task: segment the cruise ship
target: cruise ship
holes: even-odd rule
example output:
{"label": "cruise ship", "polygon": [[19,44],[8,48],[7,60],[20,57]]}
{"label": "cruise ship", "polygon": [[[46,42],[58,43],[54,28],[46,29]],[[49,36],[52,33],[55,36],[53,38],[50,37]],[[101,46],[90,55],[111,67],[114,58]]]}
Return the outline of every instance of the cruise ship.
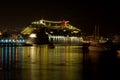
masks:
{"label": "cruise ship", "polygon": [[52,21],[46,20],[40,19],[42,20],[32,22],[31,24],[24,28],[21,32],[21,33],[24,38],[26,42],[26,43],[33,44],[48,44],[50,43],[55,44],[59,44],[74,45],[82,45],[83,41],[83,38],[81,34],[81,30],[69,24],[69,21],[61,20],[63,21]]}

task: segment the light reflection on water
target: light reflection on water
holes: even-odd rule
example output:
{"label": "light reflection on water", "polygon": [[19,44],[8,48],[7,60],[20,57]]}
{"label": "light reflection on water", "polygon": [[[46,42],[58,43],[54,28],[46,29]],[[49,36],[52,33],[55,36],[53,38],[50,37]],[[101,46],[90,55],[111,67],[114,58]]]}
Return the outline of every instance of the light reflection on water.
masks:
{"label": "light reflection on water", "polygon": [[0,67],[1,67],[4,69],[0,71],[0,75],[2,75],[2,79],[5,80],[3,79],[20,80],[18,79],[23,80],[78,80],[82,79],[82,51],[80,46],[55,46],[55,48],[51,49],[50,47],[49,49],[47,45],[32,46],[28,47],[17,47],[13,46],[11,47],[6,45],[6,46],[0,48]]}

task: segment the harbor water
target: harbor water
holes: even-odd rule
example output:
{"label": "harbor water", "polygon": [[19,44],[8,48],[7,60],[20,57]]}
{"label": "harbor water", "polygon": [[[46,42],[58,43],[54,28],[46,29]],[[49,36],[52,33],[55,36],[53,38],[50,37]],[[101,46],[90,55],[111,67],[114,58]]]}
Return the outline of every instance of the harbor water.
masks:
{"label": "harbor water", "polygon": [[89,50],[83,51],[81,46],[67,46],[55,45],[55,47],[49,47],[48,45],[44,45],[26,46],[16,46],[6,45],[1,47],[0,48],[0,79],[3,80],[100,80],[107,79],[105,80],[119,78],[118,74],[115,72],[119,72],[120,71],[119,68],[120,68],[119,63],[119,53],[108,51],[87,51]]}

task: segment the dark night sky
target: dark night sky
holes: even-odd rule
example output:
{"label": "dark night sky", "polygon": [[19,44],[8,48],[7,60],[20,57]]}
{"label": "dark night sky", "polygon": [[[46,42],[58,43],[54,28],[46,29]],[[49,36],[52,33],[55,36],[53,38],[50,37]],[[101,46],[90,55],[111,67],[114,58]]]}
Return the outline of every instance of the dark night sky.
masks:
{"label": "dark night sky", "polygon": [[119,33],[119,29],[120,24],[119,22],[120,18],[120,14],[119,10],[120,10],[119,6],[117,3],[109,2],[111,3],[101,2],[79,2],[79,0],[72,2],[74,1],[67,1],[63,0],[59,1],[55,0],[57,1],[49,0],[51,1],[40,1],[42,0],[37,1],[33,0],[34,1],[13,1],[11,0],[11,2],[5,1],[0,3],[0,27],[13,28],[19,28],[24,27],[28,25],[33,21],[40,20],[41,18],[49,20],[64,20],[62,19],[68,20],[71,22],[69,23],[81,29],[83,30],[81,31],[92,33],[94,28],[95,24],[100,26],[100,30],[101,34],[108,33]]}

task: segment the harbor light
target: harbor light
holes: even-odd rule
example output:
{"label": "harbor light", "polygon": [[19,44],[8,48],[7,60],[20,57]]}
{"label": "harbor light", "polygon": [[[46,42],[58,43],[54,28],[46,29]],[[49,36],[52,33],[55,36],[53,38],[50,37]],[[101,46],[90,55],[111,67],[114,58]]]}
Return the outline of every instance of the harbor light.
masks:
{"label": "harbor light", "polygon": [[0,32],[0,35],[2,35],[2,32]]}

